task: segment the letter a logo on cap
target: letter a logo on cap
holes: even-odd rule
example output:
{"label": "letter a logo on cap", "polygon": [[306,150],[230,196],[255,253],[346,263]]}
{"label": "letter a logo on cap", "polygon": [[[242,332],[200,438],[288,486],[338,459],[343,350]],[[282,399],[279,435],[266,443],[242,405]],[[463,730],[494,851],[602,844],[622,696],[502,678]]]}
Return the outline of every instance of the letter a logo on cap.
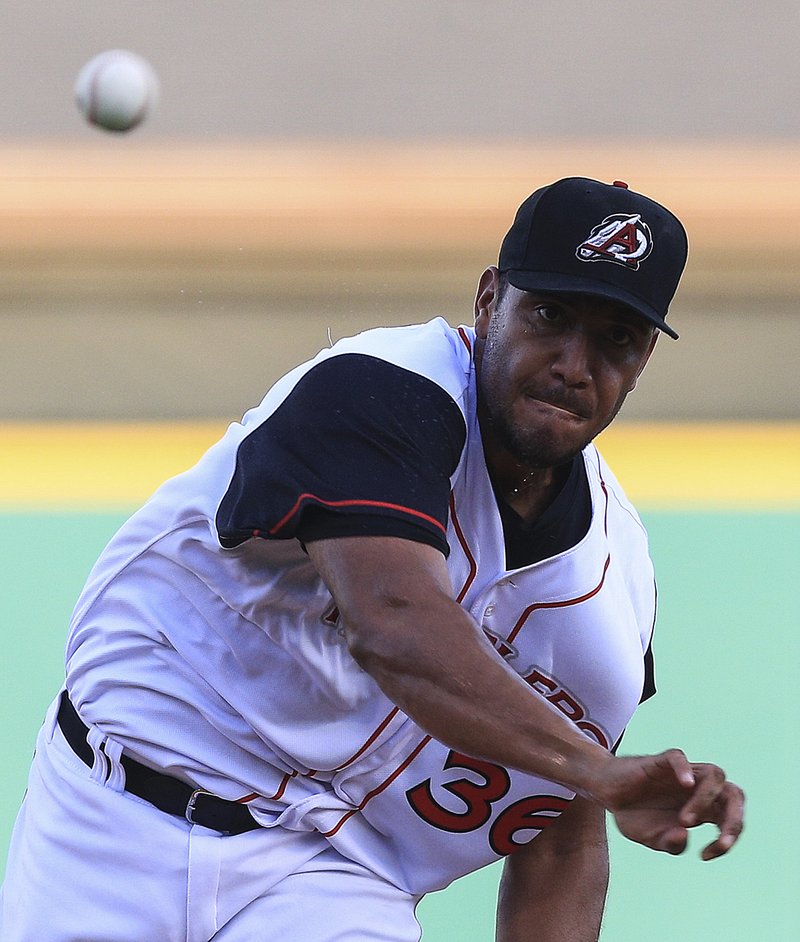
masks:
{"label": "letter a logo on cap", "polygon": [[614,214],[607,217],[598,225],[593,228],[588,238],[577,247],[576,254],[578,259],[585,262],[597,262],[604,261],[622,265],[633,270],[637,270],[641,261],[652,252],[653,242],[649,226],[642,220],[640,215]]}

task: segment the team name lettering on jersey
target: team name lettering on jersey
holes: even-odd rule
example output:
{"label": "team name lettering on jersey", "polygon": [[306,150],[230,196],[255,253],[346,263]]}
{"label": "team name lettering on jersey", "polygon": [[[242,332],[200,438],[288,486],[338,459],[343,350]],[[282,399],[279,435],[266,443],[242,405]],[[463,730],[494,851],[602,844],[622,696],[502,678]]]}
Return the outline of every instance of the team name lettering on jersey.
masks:
{"label": "team name lettering on jersey", "polygon": [[[578,699],[556,680],[537,667],[532,665],[520,674],[526,682],[538,693],[570,719],[577,727],[597,741],[600,745],[607,749],[611,747],[610,738],[601,727],[587,716],[587,712]],[[519,652],[515,646],[484,627],[484,632],[497,652],[507,661],[519,657]]]}
{"label": "team name lettering on jersey", "polygon": [[522,677],[529,685],[566,716],[582,731],[593,738],[602,746],[608,750],[611,746],[609,738],[599,725],[593,722],[587,716],[584,708],[573,695],[556,681],[537,668],[531,667]]}

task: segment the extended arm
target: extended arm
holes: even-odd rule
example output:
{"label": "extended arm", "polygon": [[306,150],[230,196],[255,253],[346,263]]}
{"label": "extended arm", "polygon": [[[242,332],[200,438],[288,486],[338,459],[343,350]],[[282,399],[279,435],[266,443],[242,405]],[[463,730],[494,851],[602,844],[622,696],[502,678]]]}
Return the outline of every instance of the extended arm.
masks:
{"label": "extended arm", "polygon": [[594,803],[577,796],[561,817],[530,843],[506,858],[499,890],[496,942],[598,942],[608,882],[608,854],[604,810]]}
{"label": "extended arm", "polygon": [[454,601],[443,555],[430,546],[391,537],[345,537],[309,543],[308,553],[334,597],[342,615],[347,641],[353,657],[376,681],[387,696],[432,736],[456,750],[558,782],[614,812],[621,831],[631,840],[672,853],[680,853],[686,845],[688,827],[710,821],[720,826],[720,836],[704,853],[706,859],[728,851],[741,830],[743,795],[716,766],[691,765],[679,749],[653,756],[617,758],[582,735],[573,724],[542,698],[534,695],[521,678],[498,657],[469,614]]}
{"label": "extended arm", "polygon": [[349,648],[356,661],[374,678],[387,696],[429,733],[454,749],[514,768],[532,772],[574,788],[587,788],[609,761],[608,752],[587,740],[543,698],[532,696],[529,686],[497,656],[469,614],[453,600],[449,576],[441,553],[432,547],[390,537],[354,537],[319,541],[308,545],[308,552],[334,596],[341,613]]}

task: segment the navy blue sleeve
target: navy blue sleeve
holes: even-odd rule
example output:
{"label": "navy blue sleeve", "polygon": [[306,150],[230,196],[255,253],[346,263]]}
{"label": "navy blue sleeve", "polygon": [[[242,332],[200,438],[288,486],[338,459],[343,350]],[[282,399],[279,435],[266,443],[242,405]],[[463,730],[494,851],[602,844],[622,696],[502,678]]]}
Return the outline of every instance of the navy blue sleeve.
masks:
{"label": "navy blue sleeve", "polygon": [[431,380],[372,356],[346,353],[323,361],[306,372],[277,409],[245,438],[239,447],[234,475],[219,507],[215,522],[221,544],[229,548],[253,537],[273,539],[297,538],[304,542],[338,535],[392,535],[428,543],[448,553],[446,534],[450,480],[464,445],[467,430],[460,410],[448,393]]}
{"label": "navy blue sleeve", "polygon": [[654,660],[652,645],[652,640],[646,651],[644,657],[644,662],[645,674],[643,688],[640,703],[642,703],[654,696],[656,692]]}

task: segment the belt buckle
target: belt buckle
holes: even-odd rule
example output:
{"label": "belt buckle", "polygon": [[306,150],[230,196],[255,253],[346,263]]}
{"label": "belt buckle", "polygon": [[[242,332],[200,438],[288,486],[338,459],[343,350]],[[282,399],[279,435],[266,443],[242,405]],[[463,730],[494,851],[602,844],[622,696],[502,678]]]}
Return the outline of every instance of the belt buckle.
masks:
{"label": "belt buckle", "polygon": [[193,815],[195,810],[198,799],[202,796],[215,797],[213,793],[207,791],[202,789],[195,789],[190,796],[184,813],[187,821],[192,824],[202,824],[194,819]]}

